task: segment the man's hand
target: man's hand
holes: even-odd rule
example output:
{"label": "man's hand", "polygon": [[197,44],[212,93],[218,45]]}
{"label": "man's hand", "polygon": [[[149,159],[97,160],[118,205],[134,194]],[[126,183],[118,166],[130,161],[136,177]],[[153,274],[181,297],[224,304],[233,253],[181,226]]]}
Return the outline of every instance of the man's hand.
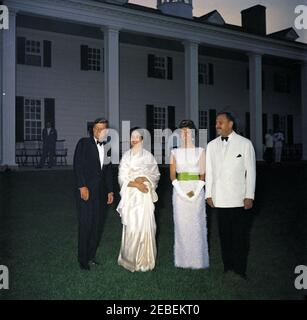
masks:
{"label": "man's hand", "polygon": [[108,197],[107,204],[112,204],[114,200],[114,196],[113,192],[109,192],[111,193],[108,193]]}
{"label": "man's hand", "polygon": [[87,187],[81,187],[80,189],[79,187],[81,199],[85,201],[88,201],[89,197],[89,191]]}
{"label": "man's hand", "polygon": [[207,203],[211,208],[215,208],[212,198],[210,197],[211,198],[207,198]]}
{"label": "man's hand", "polygon": [[252,208],[253,206],[253,199],[249,199],[248,198],[244,199],[244,209],[247,210]]}
{"label": "man's hand", "polygon": [[148,193],[149,190],[148,190],[147,186],[143,183],[138,183],[137,186],[138,190],[142,192],[143,193]]}

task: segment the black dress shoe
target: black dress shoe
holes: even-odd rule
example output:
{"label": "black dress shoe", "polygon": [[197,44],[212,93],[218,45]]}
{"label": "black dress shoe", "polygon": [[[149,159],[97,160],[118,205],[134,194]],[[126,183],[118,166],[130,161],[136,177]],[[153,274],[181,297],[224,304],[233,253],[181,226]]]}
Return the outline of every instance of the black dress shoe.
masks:
{"label": "black dress shoe", "polygon": [[249,280],[246,274],[240,274],[240,276],[243,280],[248,281]]}
{"label": "black dress shoe", "polygon": [[84,265],[80,264],[80,268],[81,270],[90,271],[90,267],[87,263],[87,265]]}
{"label": "black dress shoe", "polygon": [[240,276],[243,280],[247,281],[248,279],[247,275],[244,273],[240,273],[236,272],[236,274]]}

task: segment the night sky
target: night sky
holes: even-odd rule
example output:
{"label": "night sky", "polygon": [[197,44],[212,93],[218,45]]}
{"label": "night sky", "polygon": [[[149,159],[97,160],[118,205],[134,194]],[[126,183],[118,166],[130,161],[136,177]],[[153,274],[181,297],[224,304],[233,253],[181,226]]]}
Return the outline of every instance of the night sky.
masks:
{"label": "night sky", "polygon": [[[267,32],[270,33],[290,27],[294,27],[294,22],[296,15],[294,11],[295,6],[305,4],[307,7],[307,0],[193,0],[193,16],[199,16],[216,9],[219,11],[227,23],[241,25],[241,18],[240,11],[254,5],[259,4],[263,5],[267,7]],[[129,0],[129,2],[151,7],[156,7],[156,0]],[[296,30],[300,37],[298,41],[307,43],[307,30]]]}

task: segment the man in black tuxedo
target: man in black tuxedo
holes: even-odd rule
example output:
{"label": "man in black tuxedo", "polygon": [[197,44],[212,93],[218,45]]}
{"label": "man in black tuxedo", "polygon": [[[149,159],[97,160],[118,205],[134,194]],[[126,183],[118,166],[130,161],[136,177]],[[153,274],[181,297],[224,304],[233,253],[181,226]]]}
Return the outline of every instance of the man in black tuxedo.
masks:
{"label": "man in black tuxedo", "polygon": [[57,137],[57,132],[55,128],[53,128],[51,122],[47,122],[45,128],[43,129],[42,136],[43,147],[41,159],[39,164],[36,168],[43,168],[44,165],[47,157],[48,157],[48,167],[51,168],[54,166],[55,162],[56,145]]}
{"label": "man in black tuxedo", "polygon": [[108,156],[105,151],[105,140],[108,130],[108,120],[101,118],[94,121],[93,132],[93,136],[80,139],[76,147],[74,158],[74,170],[76,182],[76,195],[78,214],[79,226],[78,249],[78,258],[81,270],[90,270],[90,264],[95,265],[99,264],[95,259],[96,252],[101,238],[102,231],[103,213],[107,208],[107,204],[113,204],[113,186],[112,165],[110,160],[108,164]]}

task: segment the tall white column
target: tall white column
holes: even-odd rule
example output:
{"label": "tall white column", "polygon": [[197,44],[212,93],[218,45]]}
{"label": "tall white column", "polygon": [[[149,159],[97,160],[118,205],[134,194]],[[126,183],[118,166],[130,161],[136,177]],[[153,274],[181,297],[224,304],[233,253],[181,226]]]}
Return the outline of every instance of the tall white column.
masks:
{"label": "tall white column", "polygon": [[2,117],[3,111],[3,99],[2,101],[3,95],[3,70],[2,66],[3,60],[3,31],[0,31],[0,166],[2,165],[3,155],[3,127],[2,129],[3,123],[3,115]]}
{"label": "tall white column", "polygon": [[119,87],[119,29],[111,27],[107,27],[103,29],[104,33],[104,73],[105,103],[105,107],[107,116],[110,123],[111,128],[119,130],[120,128],[120,122]]}
{"label": "tall white column", "polygon": [[250,85],[249,100],[251,135],[251,139],[253,143],[255,149],[256,155],[257,160],[262,160],[263,158],[262,118],[262,56],[259,54],[249,54],[249,81]]}
{"label": "tall white column", "polygon": [[1,165],[16,166],[15,153],[15,128],[16,124],[15,113],[16,89],[16,12],[10,9],[9,14],[9,30],[2,30],[2,77],[2,126],[2,141],[3,145],[2,150],[2,160]]}
{"label": "tall white column", "polygon": [[302,134],[303,154],[303,160],[307,160],[307,137],[306,133],[307,123],[307,62],[304,62],[301,67],[301,91],[302,117],[301,115],[302,123]]}
{"label": "tall white column", "polygon": [[198,77],[198,43],[189,41],[185,41],[184,43],[185,59],[185,110],[186,110],[185,114],[187,119],[192,119],[198,129],[199,123],[199,100]]}

